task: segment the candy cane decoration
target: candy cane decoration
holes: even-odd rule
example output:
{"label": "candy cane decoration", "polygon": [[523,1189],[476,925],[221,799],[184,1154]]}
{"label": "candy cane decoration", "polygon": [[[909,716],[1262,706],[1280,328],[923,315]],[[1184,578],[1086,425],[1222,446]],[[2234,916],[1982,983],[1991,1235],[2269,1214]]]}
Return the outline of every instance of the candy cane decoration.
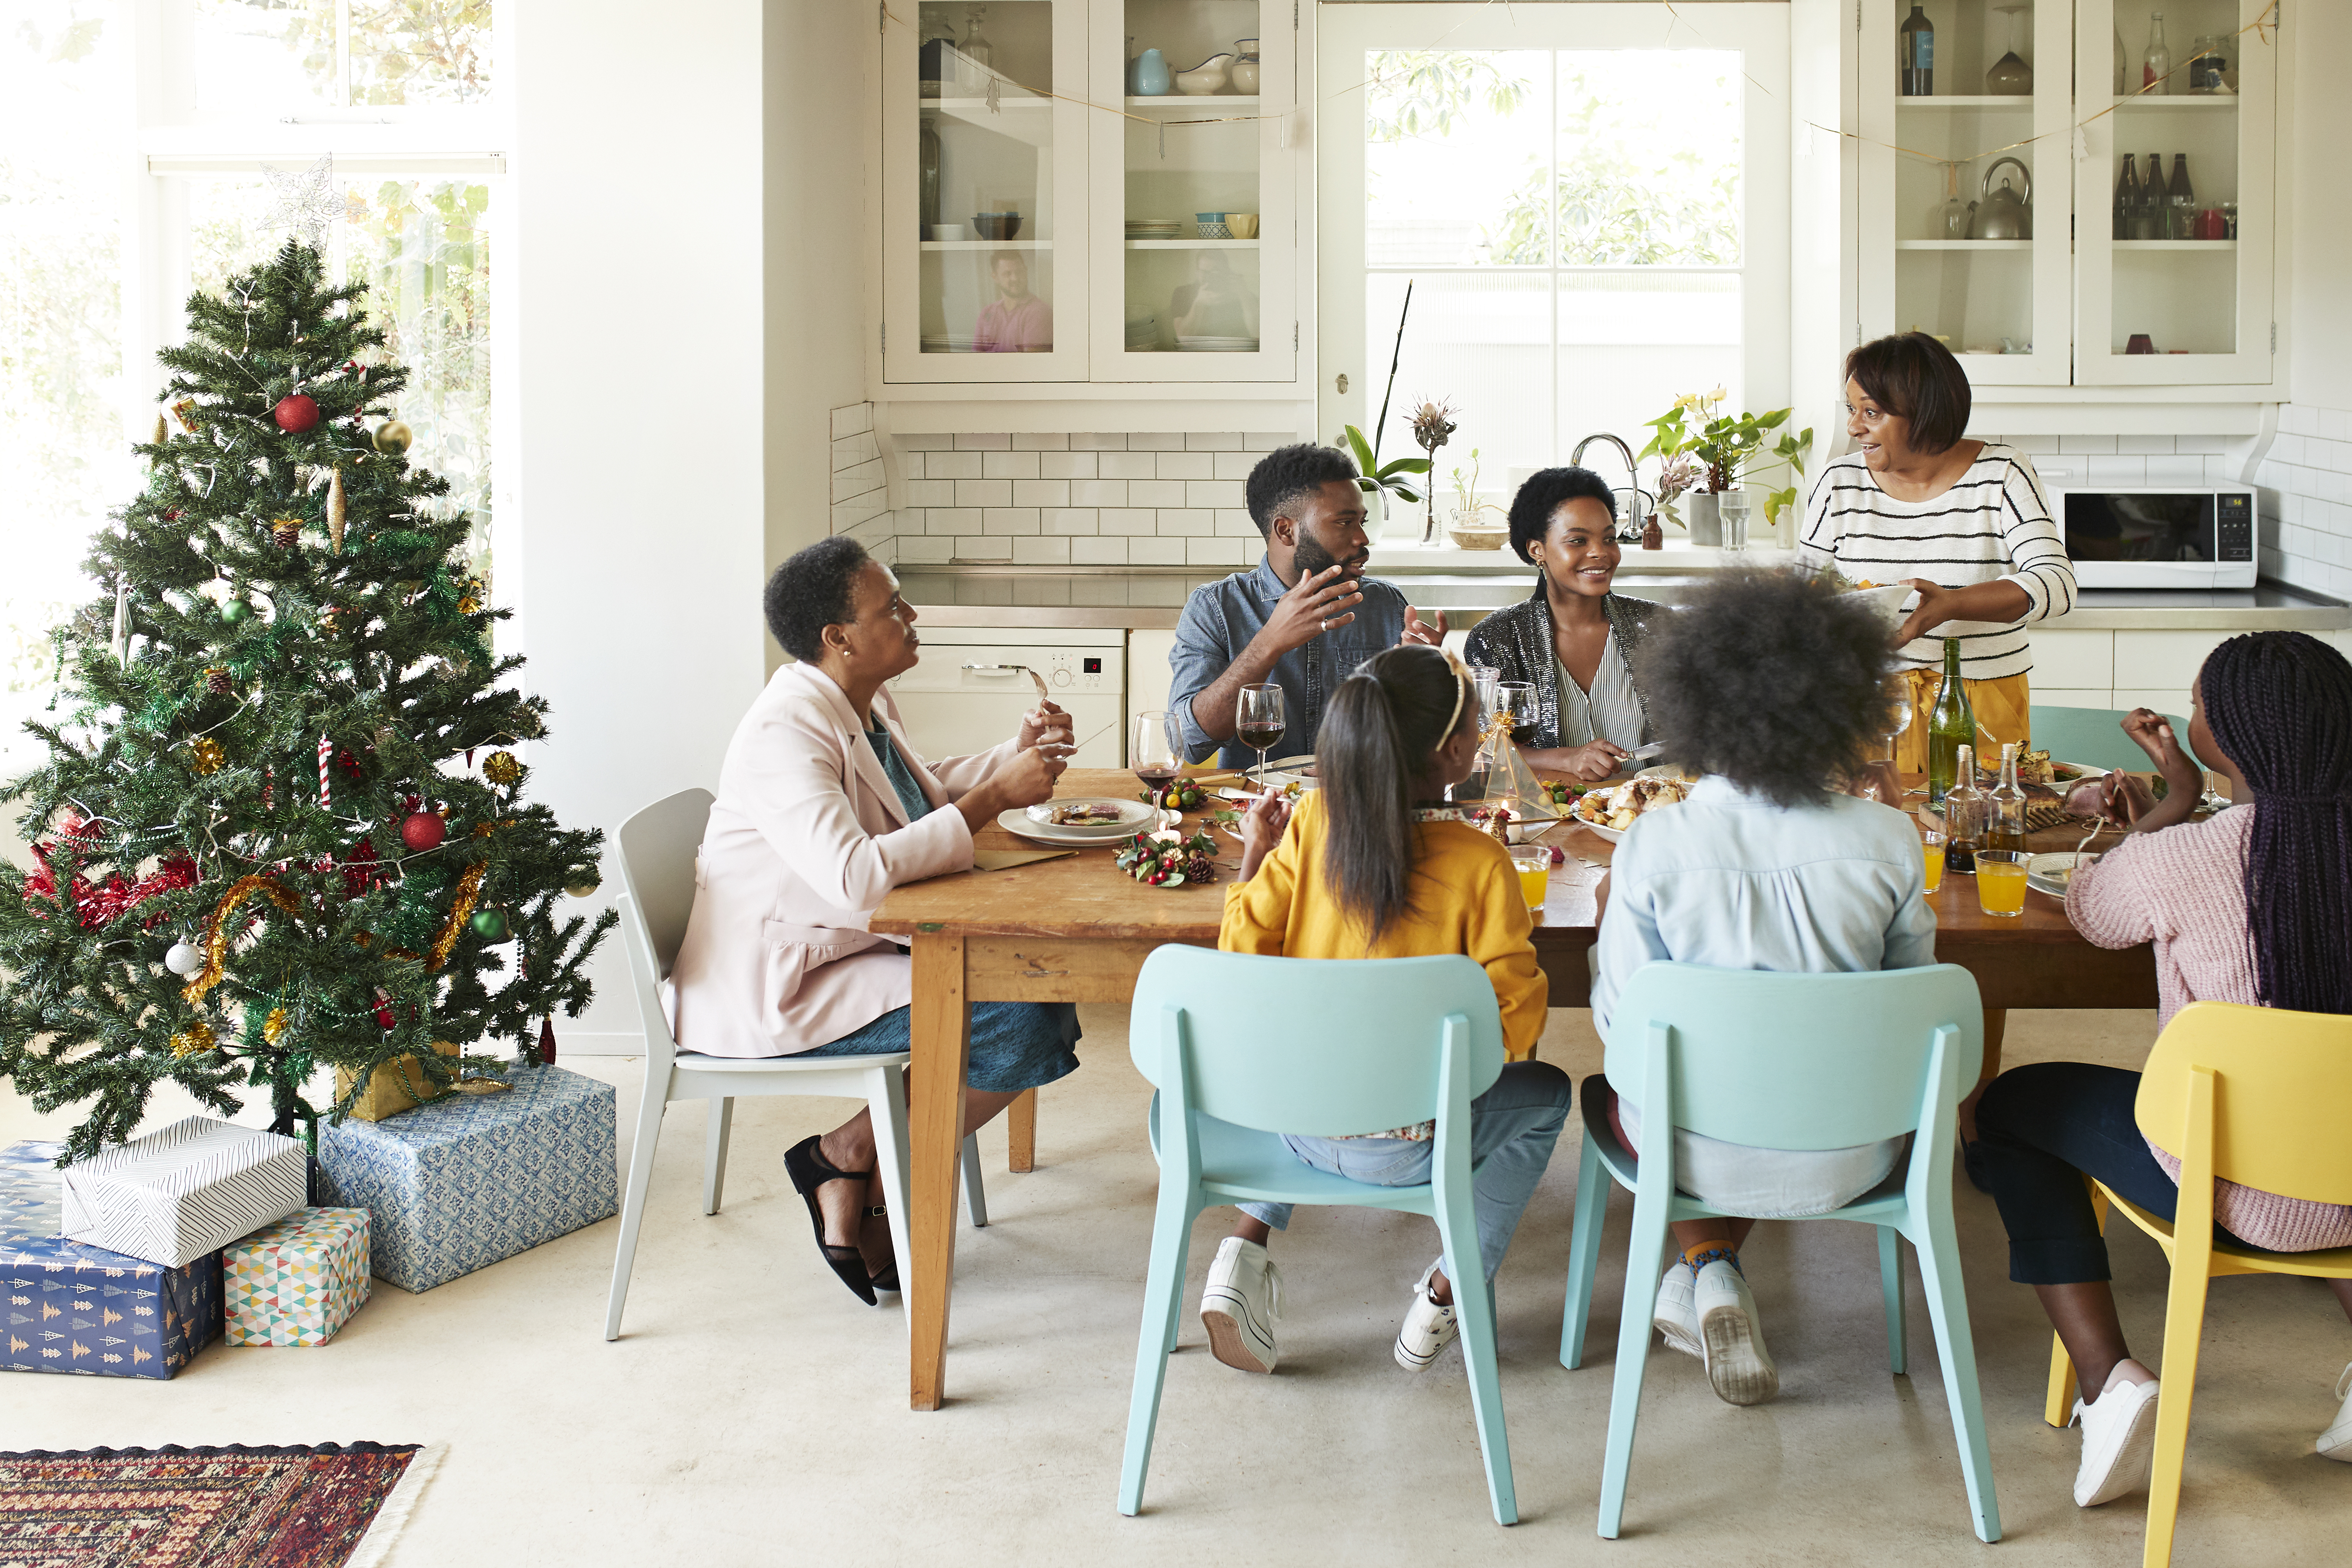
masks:
{"label": "candy cane decoration", "polygon": [[319,796],[321,810],[331,808],[331,763],[332,755],[332,746],[329,736],[322,734],[318,749]]}

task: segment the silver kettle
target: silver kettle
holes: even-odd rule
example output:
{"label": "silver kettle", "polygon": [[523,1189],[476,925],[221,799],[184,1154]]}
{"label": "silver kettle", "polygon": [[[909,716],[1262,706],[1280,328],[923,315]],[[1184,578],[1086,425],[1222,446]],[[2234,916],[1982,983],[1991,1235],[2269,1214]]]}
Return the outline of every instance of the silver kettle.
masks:
{"label": "silver kettle", "polygon": [[[2031,173],[2015,156],[2005,156],[1996,161],[1986,172],[1983,198],[1974,205],[1968,237],[1972,239],[1995,240],[2023,240],[2032,238]],[[1992,175],[2004,164],[2014,165],[2026,184],[2022,196],[2011,190],[2009,181],[2004,177],[1998,191],[1992,189]]]}

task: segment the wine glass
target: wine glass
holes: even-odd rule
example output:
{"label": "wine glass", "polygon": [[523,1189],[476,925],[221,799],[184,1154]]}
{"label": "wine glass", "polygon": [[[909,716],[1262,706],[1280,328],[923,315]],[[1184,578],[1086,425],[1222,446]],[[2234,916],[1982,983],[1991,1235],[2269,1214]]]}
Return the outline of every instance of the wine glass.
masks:
{"label": "wine glass", "polygon": [[1889,679],[1890,710],[1887,722],[1890,727],[1885,734],[1887,750],[1886,760],[1891,763],[1895,759],[1897,738],[1910,728],[1914,716],[1914,710],[1909,681],[1906,677],[1899,675]]}
{"label": "wine glass", "polygon": [[1536,689],[1532,683],[1498,681],[1495,688],[1494,702],[1489,713],[1498,716],[1507,712],[1510,716],[1512,737],[1515,742],[1532,734]]}
{"label": "wine glass", "polygon": [[1145,788],[1150,791],[1154,808],[1164,808],[1163,794],[1181,772],[1182,754],[1171,712],[1164,710],[1147,710],[1137,714],[1132,722],[1129,751],[1130,767]]}
{"label": "wine glass", "polygon": [[1277,685],[1266,682],[1242,686],[1239,692],[1236,712],[1236,736],[1242,742],[1259,752],[1255,783],[1264,790],[1265,754],[1281,742],[1286,731],[1283,689]]}

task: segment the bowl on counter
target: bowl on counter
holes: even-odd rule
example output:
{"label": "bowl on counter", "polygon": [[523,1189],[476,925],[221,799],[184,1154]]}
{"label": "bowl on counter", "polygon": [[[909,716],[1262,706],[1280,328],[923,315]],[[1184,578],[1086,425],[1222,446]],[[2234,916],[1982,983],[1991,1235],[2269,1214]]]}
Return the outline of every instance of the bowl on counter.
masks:
{"label": "bowl on counter", "polygon": [[1450,521],[1445,527],[1446,535],[1457,549],[1480,551],[1497,551],[1509,538],[1509,531],[1507,525],[1465,525]]}
{"label": "bowl on counter", "polygon": [[993,242],[1010,241],[1017,236],[1023,220],[1022,215],[1017,210],[974,214],[971,226],[982,239]]}

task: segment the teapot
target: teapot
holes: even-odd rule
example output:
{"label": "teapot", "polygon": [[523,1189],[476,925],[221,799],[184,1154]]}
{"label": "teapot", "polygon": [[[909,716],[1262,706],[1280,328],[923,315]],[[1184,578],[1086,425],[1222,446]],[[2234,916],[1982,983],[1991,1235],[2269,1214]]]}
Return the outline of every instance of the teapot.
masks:
{"label": "teapot", "polygon": [[[2031,172],[2014,156],[2003,156],[1989,168],[1984,181],[1982,199],[1975,205],[1968,237],[1972,239],[2000,240],[2021,240],[2032,238]],[[1992,189],[1992,174],[2004,164],[2014,165],[2026,184],[2022,197],[2012,191],[2005,177],[1997,192]]]}

